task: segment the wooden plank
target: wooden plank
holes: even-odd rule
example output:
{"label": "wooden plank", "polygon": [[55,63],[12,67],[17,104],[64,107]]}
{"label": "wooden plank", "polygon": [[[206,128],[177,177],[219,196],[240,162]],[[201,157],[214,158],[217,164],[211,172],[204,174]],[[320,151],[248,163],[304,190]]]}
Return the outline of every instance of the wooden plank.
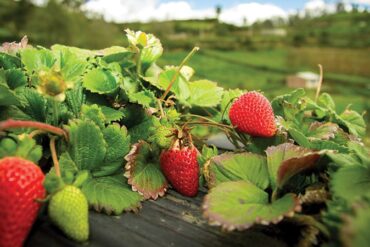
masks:
{"label": "wooden plank", "polygon": [[25,246],[32,247],[47,247],[51,246],[60,247],[65,246],[69,247],[84,246],[92,247],[111,246],[113,247],[118,246],[128,247],[133,246],[168,246],[185,247],[190,246],[194,247],[207,246],[217,247],[226,246],[262,246],[283,247],[287,245],[277,239],[274,235],[257,227],[247,231],[226,233],[221,231],[220,228],[210,226],[202,216],[202,212],[200,207],[205,194],[205,190],[200,191],[197,197],[192,198],[184,197],[174,191],[170,190],[166,196],[155,201],[151,200],[143,202],[143,207],[138,214],[130,213],[126,213],[120,216],[109,216],[91,211],[89,216],[90,222],[90,241],[81,245],[65,238],[63,234],[47,220],[46,213],[37,221]]}

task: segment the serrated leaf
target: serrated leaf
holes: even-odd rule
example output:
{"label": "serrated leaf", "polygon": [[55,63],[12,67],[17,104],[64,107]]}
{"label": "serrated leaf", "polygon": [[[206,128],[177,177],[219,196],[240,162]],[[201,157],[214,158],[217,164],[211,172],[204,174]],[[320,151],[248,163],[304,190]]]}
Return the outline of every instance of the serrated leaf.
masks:
{"label": "serrated leaf", "polygon": [[86,103],[86,95],[84,94],[82,86],[79,84],[80,85],[75,85],[73,89],[71,90],[67,90],[65,93],[66,97],[65,101],[68,108],[73,114],[75,118],[78,118],[80,115],[82,105]]}
{"label": "serrated leaf", "polygon": [[251,153],[225,153],[218,156],[213,157],[210,161],[210,163],[207,169],[208,171],[206,177],[208,184],[210,188],[214,187],[221,183],[229,181],[236,181],[241,180],[250,182],[258,187],[263,190],[267,188],[269,184],[266,160],[263,156]]}
{"label": "serrated leaf", "polygon": [[25,67],[25,68],[30,75],[34,72],[38,72],[45,69],[51,68],[54,64],[56,60],[53,54],[50,50],[44,49],[40,49],[40,50],[33,48],[28,48],[21,51],[21,60]]}
{"label": "serrated leaf", "polygon": [[92,178],[88,179],[83,185],[81,189],[85,195],[89,203],[90,207],[99,212],[103,212],[109,215],[112,214],[116,215],[120,214],[125,211],[137,211],[141,206],[140,202],[143,198],[137,192],[133,192],[127,183],[122,175],[117,175],[108,177]]}
{"label": "serrated leaf", "polygon": [[15,56],[10,55],[5,53],[0,52],[0,68],[2,68],[6,70],[11,69],[16,69],[21,67],[21,62],[19,58]]}
{"label": "serrated leaf", "polygon": [[101,131],[97,125],[91,121],[74,121],[69,124],[68,128],[69,132],[69,136],[68,151],[72,159],[80,170],[93,170],[97,168],[102,165],[106,152],[106,144],[104,140],[103,135]]}
{"label": "serrated leaf", "polygon": [[318,101],[318,105],[322,106],[323,107],[331,110],[335,110],[335,105],[334,101],[331,96],[327,93],[323,93],[319,96]]}
{"label": "serrated leaf", "polygon": [[337,165],[342,166],[347,166],[360,165],[360,164],[359,160],[354,157],[354,155],[350,154],[332,153],[328,153],[325,155],[328,155],[334,163],[335,162]]}
{"label": "serrated leaf", "polygon": [[139,104],[145,107],[147,107],[154,106],[156,101],[154,100],[156,99],[154,93],[148,90],[137,92],[128,94],[129,100],[130,102]]}
{"label": "serrated leaf", "polygon": [[22,91],[21,95],[21,99],[23,103],[24,106],[19,107],[24,113],[28,115],[31,119],[42,122],[46,122],[47,117],[48,107],[47,100],[34,89],[32,88],[24,88]]}
{"label": "serrated leaf", "polygon": [[335,196],[341,197],[348,201],[351,201],[366,195],[370,197],[370,168],[361,166],[348,166],[340,168],[337,172],[332,174],[332,178],[330,183],[331,185],[331,190],[333,191]]}
{"label": "serrated leaf", "polygon": [[106,127],[103,131],[104,139],[106,143],[107,147],[107,151],[103,161],[103,165],[93,172],[94,177],[103,176],[107,176],[115,173],[121,168],[123,168],[125,155],[127,155],[130,149],[130,138],[127,133],[127,129],[123,126],[122,128],[117,124],[113,124]]}
{"label": "serrated leaf", "polygon": [[212,225],[221,225],[222,228],[229,231],[234,229],[241,230],[247,229],[255,224],[262,224],[267,225],[271,223],[275,224],[281,221],[286,216],[293,216],[295,211],[300,211],[300,207],[298,199],[292,194],[287,194],[281,198],[269,204],[269,195],[258,187],[247,181],[232,181],[219,184],[219,185],[211,189],[210,193],[206,195],[203,205],[204,215]]}
{"label": "serrated leaf", "polygon": [[208,80],[200,80],[198,81],[191,82],[187,85],[189,85],[190,92],[190,96],[188,100],[187,100],[191,105],[205,107],[211,107],[216,106],[220,103],[223,92],[223,90],[220,86],[219,88],[216,83]]}
{"label": "serrated leaf", "polygon": [[152,132],[149,130],[153,127],[158,126],[159,122],[159,121],[156,117],[150,116],[146,116],[146,118],[141,121],[138,125],[136,125],[129,129],[129,135],[130,133],[132,143],[136,143],[140,140],[147,140],[150,135],[151,137]]}
{"label": "serrated leaf", "polygon": [[100,108],[97,104],[92,104],[94,105],[82,105],[81,112],[81,118],[82,120],[86,120],[87,119],[92,121],[98,126],[101,128],[104,128],[105,124],[106,121],[105,116],[102,112]]}
{"label": "serrated leaf", "polygon": [[363,204],[356,205],[355,211],[355,215],[352,216],[348,215],[343,216],[344,220],[344,224],[340,230],[340,239],[342,242],[343,246],[364,247],[368,247],[370,240],[370,236],[368,233],[370,226],[370,217],[369,204],[361,203]]}
{"label": "serrated leaf", "polygon": [[20,105],[20,101],[18,96],[17,96],[16,92],[10,89],[7,84],[1,81],[1,77],[0,79],[0,106],[1,106]]}
{"label": "serrated leaf", "polygon": [[27,84],[27,79],[25,75],[21,69],[11,69],[3,71],[5,75],[7,86],[8,84],[9,88],[13,90],[19,87],[23,86]]}
{"label": "serrated leaf", "polygon": [[284,109],[286,106],[287,105],[296,105],[305,94],[305,93],[304,89],[297,89],[291,92],[291,93],[279,96],[278,96],[271,101],[271,104],[274,111],[275,115],[278,115],[284,117]]}
{"label": "serrated leaf", "polygon": [[58,70],[59,68],[61,73],[63,77],[63,79],[68,83],[69,81],[73,85],[77,83],[82,80],[82,76],[88,64],[86,60],[86,59],[81,58],[72,52],[67,48],[63,49],[59,49],[58,63]]}
{"label": "serrated leaf", "polygon": [[313,122],[310,126],[307,132],[306,136],[307,136],[309,140],[315,139],[326,140],[332,139],[336,136],[335,135],[339,129],[339,127],[337,124],[329,122],[324,123],[320,122]]}
{"label": "serrated leaf", "polygon": [[116,77],[112,72],[98,68],[91,70],[87,73],[84,75],[83,82],[83,86],[88,90],[95,93],[102,94],[108,94],[113,92],[118,88],[119,84],[119,78],[116,78]]}
{"label": "serrated leaf", "polygon": [[[289,172],[293,172],[296,168],[299,169],[299,167],[295,167],[294,163],[298,161],[305,164],[306,160],[305,156],[314,152],[309,149],[305,148],[289,143],[285,143],[280,145],[267,148],[266,152],[267,156],[267,163],[268,171],[272,188],[274,189],[280,186],[281,179],[280,170],[279,170],[284,164],[284,170],[287,170],[283,173]],[[303,159],[302,161],[299,159]]]}
{"label": "serrated leaf", "polygon": [[338,116],[336,116],[336,120],[338,124],[343,125],[348,128],[349,133],[361,138],[365,136],[366,132],[366,126],[365,121],[361,115],[355,111],[351,110],[345,110],[343,113]]}
{"label": "serrated leaf", "polygon": [[106,123],[110,123],[114,121],[118,121],[121,120],[124,115],[122,111],[116,110],[110,107],[104,106],[100,106],[101,110],[105,117]]}
{"label": "serrated leaf", "polygon": [[159,150],[157,151],[152,150],[149,144],[141,141],[141,142],[134,144],[129,154],[125,158],[127,162],[125,168],[126,171],[124,175],[128,178],[128,182],[132,187],[133,191],[138,191],[146,199],[153,198],[151,199],[156,199],[159,197],[164,196],[166,189],[167,191],[168,184],[160,168],[159,161]]}

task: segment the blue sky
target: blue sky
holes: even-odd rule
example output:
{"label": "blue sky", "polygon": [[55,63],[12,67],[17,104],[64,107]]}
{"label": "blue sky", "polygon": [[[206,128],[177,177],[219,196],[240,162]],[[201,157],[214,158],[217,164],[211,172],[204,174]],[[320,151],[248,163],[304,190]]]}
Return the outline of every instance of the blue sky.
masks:
{"label": "blue sky", "polygon": [[[82,6],[85,11],[102,15],[107,21],[122,22],[128,22],[137,21],[146,22],[154,20],[162,21],[165,20],[177,20],[194,19],[215,18],[215,5],[222,5],[222,12],[218,19],[222,22],[229,23],[236,25],[244,25],[246,20],[248,25],[260,20],[264,20],[275,17],[287,19],[290,14],[297,13],[304,13],[309,12],[313,14],[319,14],[324,11],[328,13],[336,11],[335,4],[338,0],[264,0],[254,0],[250,1],[246,0],[90,0]],[[362,4],[370,5],[370,0],[342,0],[346,3],[346,7],[349,11],[351,8],[350,2],[354,2]],[[45,1],[43,0],[32,0],[35,1]]]}
{"label": "blue sky", "polygon": [[[305,0],[271,0],[267,1],[257,0],[252,1],[230,0],[187,0],[193,8],[202,9],[216,6],[217,5],[221,5],[221,6],[226,8],[232,6],[243,3],[255,2],[264,4],[268,3],[273,4],[285,10],[289,10],[302,9],[307,1]],[[177,0],[160,0],[160,2],[172,2]],[[330,2],[332,1],[327,1]]]}

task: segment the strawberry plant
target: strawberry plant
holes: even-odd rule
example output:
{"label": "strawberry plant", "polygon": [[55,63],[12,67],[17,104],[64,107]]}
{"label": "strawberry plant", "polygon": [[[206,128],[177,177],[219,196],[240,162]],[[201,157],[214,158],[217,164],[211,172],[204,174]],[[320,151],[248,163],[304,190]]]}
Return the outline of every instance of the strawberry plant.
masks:
{"label": "strawberry plant", "polygon": [[[0,56],[0,158],[38,163],[46,175],[44,186],[48,194],[46,198],[40,194],[31,199],[40,199],[37,204],[28,200],[28,205],[48,204],[49,219],[70,238],[80,242],[86,241],[89,235],[88,208],[102,213],[117,215],[127,211],[139,211],[142,200],[162,198],[171,187],[186,196],[196,196],[199,187],[205,186],[209,189],[202,206],[204,216],[211,224],[219,225],[225,230],[244,230],[257,224],[287,224],[297,228],[302,233],[296,242],[306,246],[332,240],[333,244],[361,245],[366,242],[361,234],[367,226],[369,186],[369,153],[361,141],[366,129],[362,115],[348,108],[342,113],[335,112],[335,104],[329,94],[321,93],[313,100],[301,89],[277,97],[270,102],[261,92],[245,92],[239,89],[226,90],[209,80],[192,80],[195,70],[186,65],[199,48],[194,48],[179,65],[158,66],[156,62],[163,52],[162,44],[154,35],[126,30],[128,47],[115,46],[100,50],[88,50],[60,45],[47,48],[27,45],[24,38],[22,45],[14,44],[11,52],[4,49]],[[204,135],[221,131],[233,146],[233,150],[226,151],[205,145]],[[22,242],[36,216],[31,217],[17,220],[29,226],[22,234]],[[0,204],[4,205],[13,192],[10,190],[0,196]],[[18,209],[1,212],[10,219]],[[0,169],[8,170],[0,161]]]}

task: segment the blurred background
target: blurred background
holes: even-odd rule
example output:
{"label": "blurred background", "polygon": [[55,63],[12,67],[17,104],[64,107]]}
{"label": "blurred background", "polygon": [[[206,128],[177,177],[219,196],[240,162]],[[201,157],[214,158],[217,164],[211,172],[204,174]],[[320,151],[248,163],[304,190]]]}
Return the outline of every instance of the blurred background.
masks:
{"label": "blurred background", "polygon": [[[0,0],[0,42],[20,40],[22,36],[27,35],[31,43],[48,47],[55,43],[59,43],[83,48],[98,49],[115,45],[126,45],[124,29],[128,28],[153,33],[160,39],[165,49],[164,54],[159,61],[160,65],[171,64],[178,64],[195,45],[202,49],[191,59],[189,65],[195,68],[197,77],[213,80],[227,88],[261,89],[270,98],[298,87],[305,87],[312,96],[318,80],[318,63],[324,66],[324,82],[323,91],[329,92],[336,100],[338,110],[342,111],[351,102],[353,108],[361,113],[370,110],[370,0],[345,1],[303,0],[231,1],[223,0],[96,0]],[[369,113],[365,119],[369,123]]]}

